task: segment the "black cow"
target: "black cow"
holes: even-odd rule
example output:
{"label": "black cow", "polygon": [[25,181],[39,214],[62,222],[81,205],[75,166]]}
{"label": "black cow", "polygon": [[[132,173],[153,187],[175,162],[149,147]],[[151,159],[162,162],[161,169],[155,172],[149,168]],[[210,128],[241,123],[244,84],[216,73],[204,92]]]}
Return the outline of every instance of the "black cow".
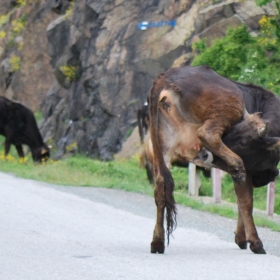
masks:
{"label": "black cow", "polygon": [[30,110],[21,104],[10,100],[4,97],[0,97],[0,134],[5,136],[5,158],[8,154],[10,149],[11,144],[15,145],[17,151],[20,158],[24,158],[24,154],[22,146],[23,144],[28,145],[30,149],[32,154],[33,160],[40,163],[48,159],[50,155],[49,147],[44,143],[36,122],[34,115],[31,110]]}

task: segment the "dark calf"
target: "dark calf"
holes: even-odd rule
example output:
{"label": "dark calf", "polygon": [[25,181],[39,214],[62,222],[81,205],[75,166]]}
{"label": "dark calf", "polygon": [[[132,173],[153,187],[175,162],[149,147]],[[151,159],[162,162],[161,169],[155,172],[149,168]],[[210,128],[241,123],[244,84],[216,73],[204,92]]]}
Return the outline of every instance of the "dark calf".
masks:
{"label": "dark calf", "polygon": [[[229,133],[224,134],[222,138],[224,143],[234,152],[242,158],[246,171],[247,180],[246,183],[246,188],[242,188],[235,181],[235,191],[237,195],[239,212],[237,228],[235,232],[236,236],[235,241],[241,249],[246,249],[249,242],[251,250],[256,253],[265,253],[262,243],[258,236],[254,223],[252,215],[253,203],[253,188],[263,186],[275,180],[279,173],[277,166],[280,159],[280,154],[279,150],[280,144],[280,101],[278,97],[271,92],[260,87],[250,84],[245,84],[233,82],[241,91],[244,97],[246,109],[251,113],[256,113],[261,116],[266,125],[265,129],[262,131],[262,135],[258,135],[243,123],[236,124]],[[205,162],[208,166],[214,166],[223,170],[228,171],[228,166],[221,158],[211,153],[204,148],[199,153],[200,159]],[[209,154],[211,159],[209,163],[208,159]]]}

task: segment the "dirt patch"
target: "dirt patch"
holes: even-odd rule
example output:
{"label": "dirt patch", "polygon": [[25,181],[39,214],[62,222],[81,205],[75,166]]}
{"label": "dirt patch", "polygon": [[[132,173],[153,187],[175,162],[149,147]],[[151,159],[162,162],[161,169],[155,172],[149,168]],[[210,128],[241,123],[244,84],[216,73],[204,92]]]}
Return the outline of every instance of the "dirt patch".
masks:
{"label": "dirt patch", "polygon": [[131,157],[139,155],[142,149],[139,134],[138,127],[136,127],[128,138],[123,144],[121,151],[117,154],[114,156],[115,160],[128,159],[132,158]]}

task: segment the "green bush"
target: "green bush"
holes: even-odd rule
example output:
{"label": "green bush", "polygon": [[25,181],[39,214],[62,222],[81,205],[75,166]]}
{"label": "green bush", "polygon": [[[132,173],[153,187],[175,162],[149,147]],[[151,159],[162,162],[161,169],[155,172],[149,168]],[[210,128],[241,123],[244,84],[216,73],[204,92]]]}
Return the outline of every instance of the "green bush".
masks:
{"label": "green bush", "polygon": [[[194,47],[199,53],[192,61],[192,66],[203,65],[208,65],[220,74],[231,79],[243,82],[252,83],[259,85],[276,93],[276,94],[280,94],[280,78],[278,72],[280,64],[280,42],[274,33],[270,33],[276,28],[270,24],[265,26],[261,24],[266,22],[264,17],[260,23],[263,31],[258,37],[252,37],[247,30],[246,26],[242,26],[235,29],[229,28],[225,37],[215,40],[211,46],[207,48],[197,48],[197,42]],[[269,27],[271,32],[266,29]]]}

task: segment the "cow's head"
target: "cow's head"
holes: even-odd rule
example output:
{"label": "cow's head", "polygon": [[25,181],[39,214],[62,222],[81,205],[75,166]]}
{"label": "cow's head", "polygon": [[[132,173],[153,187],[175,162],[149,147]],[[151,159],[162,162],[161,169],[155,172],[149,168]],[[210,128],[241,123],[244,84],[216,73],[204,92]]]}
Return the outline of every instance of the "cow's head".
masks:
{"label": "cow's head", "polygon": [[[275,160],[272,164],[271,158],[279,157],[280,138],[268,136],[269,132],[269,123],[264,121],[260,118],[258,113],[249,115],[241,122],[232,127],[232,129],[222,137],[224,144],[241,157],[244,163],[244,165],[247,171],[254,170],[262,170],[271,167],[267,165],[275,165]],[[200,159],[208,165],[211,165],[226,170],[224,162],[220,159],[204,148],[199,154]]]}
{"label": "cow's head", "polygon": [[269,123],[265,122],[259,117],[259,113],[249,115],[249,113],[244,120],[232,127],[232,129],[222,137],[224,144],[228,146],[231,150],[238,154],[240,153],[244,153],[244,151],[252,149],[257,149],[262,148],[267,137],[269,130]]}
{"label": "cow's head", "polygon": [[45,144],[44,145],[38,148],[32,149],[32,155],[34,162],[41,163],[45,162],[49,159],[50,155],[50,151],[49,147]]}

